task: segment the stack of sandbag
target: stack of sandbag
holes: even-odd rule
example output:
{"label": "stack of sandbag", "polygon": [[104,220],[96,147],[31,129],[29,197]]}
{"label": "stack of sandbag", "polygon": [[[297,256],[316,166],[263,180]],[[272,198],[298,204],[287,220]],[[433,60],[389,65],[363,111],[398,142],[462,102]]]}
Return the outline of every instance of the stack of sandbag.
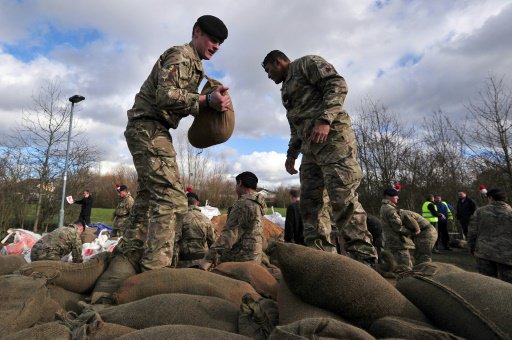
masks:
{"label": "stack of sandbag", "polygon": [[403,295],[397,290],[372,268],[346,256],[320,251],[294,244],[280,243],[277,246],[277,255],[283,277],[290,291],[306,303],[328,310],[340,316],[356,326],[368,329],[374,321],[386,316],[398,316],[420,321],[428,322],[426,316]]}
{"label": "stack of sandbag", "polygon": [[41,320],[52,320],[54,310],[54,306],[51,302],[46,285],[46,280],[13,274],[0,276],[0,333],[3,337],[32,326]]}
{"label": "stack of sandbag", "polygon": [[97,229],[96,227],[85,227],[84,230],[80,236],[82,243],[89,243],[94,241],[97,237],[96,233]]}
{"label": "stack of sandbag", "polygon": [[238,317],[238,333],[257,340],[264,340],[268,339],[270,335],[278,324],[279,316],[278,306],[276,300],[264,298],[259,299],[255,299],[247,293],[243,298]]}
{"label": "stack of sandbag", "polygon": [[14,255],[0,255],[0,275],[12,274],[22,266],[27,263],[23,255],[16,255],[12,254]]}
{"label": "stack of sandbag", "polygon": [[144,329],[129,333],[115,339],[122,340],[141,340],[154,339],[177,340],[189,339],[228,340],[247,340],[252,338],[237,334],[215,329],[197,326],[185,325],[165,325],[163,326],[157,326]]}
{"label": "stack of sandbag", "polygon": [[463,340],[464,338],[459,337],[449,332],[438,329],[431,325],[418,321],[397,317],[386,317],[379,319],[372,324],[369,331],[372,335],[380,339],[388,338],[387,339],[393,338],[396,339],[421,339],[444,340],[454,340],[458,339]]}
{"label": "stack of sandbag", "polygon": [[45,277],[49,282],[67,290],[78,293],[83,293],[90,292],[93,288],[97,280],[107,267],[111,253],[103,252],[94,256],[90,261],[83,263],[70,263],[46,260],[32,262],[23,266],[19,269],[19,273],[26,276],[34,276]]}
{"label": "stack of sandbag", "polygon": [[418,274],[407,277],[398,281],[396,288],[425,313],[434,324],[440,329],[451,332],[458,336],[473,339],[512,339],[512,284],[503,281],[476,273],[455,271],[437,275],[427,276]]}

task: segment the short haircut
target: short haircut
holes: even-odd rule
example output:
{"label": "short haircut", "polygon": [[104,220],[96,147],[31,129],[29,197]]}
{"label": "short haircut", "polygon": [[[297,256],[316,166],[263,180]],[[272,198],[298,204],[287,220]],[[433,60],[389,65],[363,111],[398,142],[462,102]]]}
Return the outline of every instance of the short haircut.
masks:
{"label": "short haircut", "polygon": [[292,188],[291,190],[290,188],[289,195],[292,197],[296,198],[300,197],[300,189],[296,188]]}
{"label": "short haircut", "polygon": [[507,196],[505,192],[503,190],[495,188],[492,189],[490,189],[485,196],[493,198],[496,201],[505,201],[507,200]]}
{"label": "short haircut", "polygon": [[282,52],[278,50],[273,50],[267,54],[264,59],[261,65],[262,65],[263,68],[265,68],[267,64],[273,62],[277,61],[277,59],[282,59],[286,61],[290,61],[288,57]]}
{"label": "short haircut", "polygon": [[254,189],[254,191],[257,187],[258,179],[254,173],[247,171],[238,174],[235,179],[238,184],[239,180],[243,186],[247,188]]}

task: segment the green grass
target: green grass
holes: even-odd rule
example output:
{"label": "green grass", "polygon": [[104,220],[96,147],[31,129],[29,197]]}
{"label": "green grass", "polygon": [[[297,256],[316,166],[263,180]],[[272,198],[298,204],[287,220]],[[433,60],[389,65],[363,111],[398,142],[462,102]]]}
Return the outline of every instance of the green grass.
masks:
{"label": "green grass", "polygon": [[91,223],[96,223],[100,222],[107,225],[112,225],[112,218],[114,210],[115,209],[101,208],[93,208],[91,212]]}

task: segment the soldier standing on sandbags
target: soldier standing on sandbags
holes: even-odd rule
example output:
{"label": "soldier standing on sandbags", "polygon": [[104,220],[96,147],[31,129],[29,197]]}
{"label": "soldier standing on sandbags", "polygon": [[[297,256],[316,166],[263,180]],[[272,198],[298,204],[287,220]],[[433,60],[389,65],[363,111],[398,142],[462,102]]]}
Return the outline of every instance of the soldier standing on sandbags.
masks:
{"label": "soldier standing on sandbags", "polygon": [[231,102],[229,95],[220,94],[229,88],[222,85],[209,95],[199,95],[198,88],[205,75],[203,69],[201,60],[208,60],[212,58],[228,35],[228,31],[222,20],[210,15],[200,16],[193,26],[191,42],[184,45],[171,47],[160,56],[136,97],[133,108],[128,111],[128,122],[125,133],[128,146],[133,158],[138,177],[138,190],[130,218],[126,224],[124,236],[129,240],[141,240],[145,248],[141,263],[142,270],[147,270],[171,266],[174,243],[176,220],[175,212],[186,210],[187,205],[169,129],[176,129],[181,119],[189,115],[196,116],[200,107],[210,107],[220,112],[226,111]]}
{"label": "soldier standing on sandbags", "polygon": [[201,211],[199,207],[199,197],[193,192],[187,192],[188,204],[188,209],[186,213],[182,214],[178,213],[178,219],[175,242],[174,257],[177,268],[184,268],[197,267],[201,259],[203,259],[210,246],[214,243],[217,237],[213,223]]}
{"label": "soldier standing on sandbags", "polygon": [[507,199],[506,193],[500,189],[491,189],[486,193],[489,204],[477,209],[470,220],[468,235],[468,243],[470,251],[476,258],[478,272],[485,275],[498,278],[507,282],[512,283],[512,207],[505,202]]}
{"label": "soldier standing on sandbags", "polygon": [[263,195],[257,193],[256,190],[258,179],[252,172],[245,171],[236,176],[236,191],[238,199],[228,212],[227,220],[221,234],[211,246],[205,257],[200,263],[199,267],[207,271],[211,266],[224,262],[240,262],[253,261],[261,264],[263,249],[263,224],[262,219],[267,208]]}
{"label": "soldier standing on sandbags", "polygon": [[371,242],[371,237],[366,224],[366,213],[359,201],[356,191],[362,178],[362,171],[357,160],[357,148],[355,136],[348,113],[342,109],[347,90],[345,79],[338,74],[333,66],[319,56],[306,56],[291,62],[283,52],[275,50],[268,53],[261,64],[269,78],[277,84],[282,83],[281,94],[283,104],[286,109],[291,133],[285,166],[287,173],[296,174],[295,163],[299,153],[303,154],[300,170],[301,194],[301,212],[304,224],[304,241],[307,246],[319,248],[331,252],[336,252],[335,246],[330,242],[330,235],[325,235],[324,230],[319,227],[318,219],[323,205],[322,199],[324,188],[327,189],[332,209],[333,221],[344,242],[345,249],[351,257],[362,262],[375,263],[377,253]]}
{"label": "soldier standing on sandbags", "polygon": [[123,235],[125,228],[125,224],[129,217],[132,208],[134,203],[134,200],[129,191],[126,185],[121,185],[116,189],[120,198],[120,200],[114,212],[113,229],[112,236],[118,237]]}
{"label": "soldier standing on sandbags", "polygon": [[[412,262],[410,254],[410,249],[415,249],[415,245],[409,236],[411,232],[403,225],[397,205],[399,192],[395,189],[389,188],[383,191],[384,196],[380,210],[380,216],[383,223],[383,230],[386,238],[385,249],[392,253],[397,263],[397,267],[396,271],[401,271],[410,270],[412,267]],[[415,233],[419,235],[419,227]]]}
{"label": "soldier standing on sandbags", "polygon": [[82,244],[80,236],[84,230],[84,227],[81,222],[77,222],[73,225],[60,227],[45,235],[35,243],[31,250],[30,257],[32,261],[47,260],[60,261],[62,257],[71,253],[73,263],[78,263],[82,262]]}

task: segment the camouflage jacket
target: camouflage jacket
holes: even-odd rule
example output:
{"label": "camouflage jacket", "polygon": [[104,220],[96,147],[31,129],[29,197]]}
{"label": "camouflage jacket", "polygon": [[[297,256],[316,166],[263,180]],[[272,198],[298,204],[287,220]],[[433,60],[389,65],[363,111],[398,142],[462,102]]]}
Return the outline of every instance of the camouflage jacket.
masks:
{"label": "camouflage jacket", "polygon": [[125,197],[121,199],[116,208],[114,212],[114,217],[121,218],[125,218],[129,216],[133,205],[134,204],[134,200],[130,193],[128,193]]}
{"label": "camouflage jacket", "polygon": [[241,196],[235,203],[229,212],[226,223],[220,235],[211,247],[205,258],[215,263],[222,262],[237,262],[252,261],[261,262],[262,255],[263,231],[263,226],[262,219],[267,206],[262,195],[255,193],[250,193]]}
{"label": "camouflage jacket", "polygon": [[468,245],[476,257],[512,266],[512,207],[505,202],[495,201],[487,205],[476,210],[470,221],[468,233]]}
{"label": "camouflage jacket", "polygon": [[414,243],[410,237],[411,233],[402,223],[402,220],[399,213],[399,210],[395,204],[389,200],[383,199],[381,203],[382,203],[380,210],[380,216],[383,223],[383,229],[386,239],[386,249],[414,249]]}
{"label": "camouflage jacket", "polygon": [[351,133],[347,138],[355,140],[352,129],[347,129],[351,124],[350,117],[343,109],[343,105],[348,89],[344,78],[337,73],[334,67],[321,57],[312,55],[300,58],[290,63],[287,76],[282,85],[281,92],[282,102],[287,111],[287,118],[290,126],[291,136],[288,147],[287,156],[297,158],[300,152],[305,153],[315,152],[314,148],[321,148],[316,144],[310,144],[309,140],[316,121],[321,120],[328,122],[331,127],[327,143],[335,142],[339,137],[340,132]]}
{"label": "camouflage jacket", "polygon": [[40,239],[39,239],[34,246],[44,253],[58,255],[58,257],[62,257],[71,253],[74,263],[82,262],[82,244],[79,232],[72,225],[67,227],[66,226],[60,227],[45,235]]}
{"label": "camouflage jacket", "polygon": [[196,116],[199,111],[199,97],[198,90],[200,83],[204,76],[201,60],[196,51],[190,44],[186,45],[171,47],[160,56],[136,97],[133,107],[128,112],[128,120],[130,121],[139,119],[160,121],[166,128],[177,128],[180,119],[190,114]]}
{"label": "camouflage jacket", "polygon": [[209,247],[215,242],[216,234],[213,223],[205,216],[197,206],[189,205],[186,213],[182,214],[178,214],[178,220],[175,237],[175,256],[177,256],[180,261],[185,261],[202,259],[208,250]]}

